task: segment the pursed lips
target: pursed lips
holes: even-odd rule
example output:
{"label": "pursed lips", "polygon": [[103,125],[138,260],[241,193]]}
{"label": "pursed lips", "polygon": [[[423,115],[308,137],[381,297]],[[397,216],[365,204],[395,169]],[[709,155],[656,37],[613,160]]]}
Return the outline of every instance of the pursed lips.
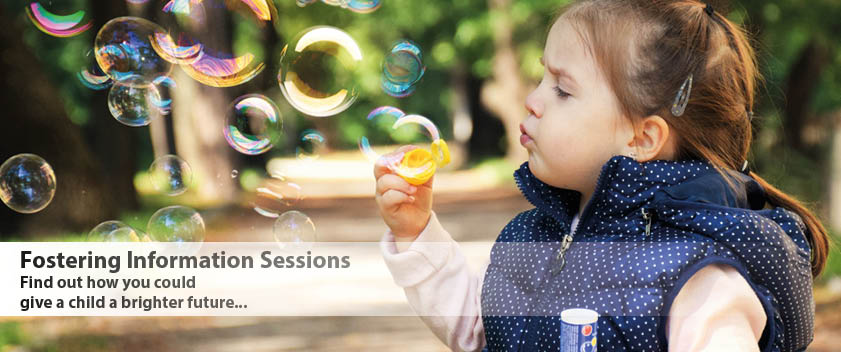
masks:
{"label": "pursed lips", "polygon": [[523,124],[520,124],[520,128],[521,134],[520,141],[521,145],[525,146],[525,145],[533,140],[526,130]]}

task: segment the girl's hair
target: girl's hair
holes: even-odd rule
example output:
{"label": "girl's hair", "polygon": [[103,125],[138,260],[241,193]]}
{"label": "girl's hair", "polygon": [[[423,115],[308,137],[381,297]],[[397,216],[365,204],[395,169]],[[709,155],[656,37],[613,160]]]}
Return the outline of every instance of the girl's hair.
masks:
{"label": "girl's hair", "polygon": [[[662,117],[677,134],[677,160],[698,159],[709,161],[718,172],[725,176],[725,170],[740,170],[747,158],[752,138],[751,122],[757,81],[762,79],[757,69],[756,57],[746,32],[718,12],[705,10],[706,4],[693,0],[578,0],[562,8],[558,18],[571,22],[597,63],[616,96],[624,114],[636,124],[645,117],[655,115]],[[769,203],[795,212],[805,223],[812,256],[811,261],[813,278],[819,275],[825,265],[829,245],[826,230],[816,216],[799,201],[771,185],[752,171],[751,176],[765,189]],[[691,73],[693,79],[690,98],[683,115],[676,117],[671,114],[671,107],[681,86]]]}

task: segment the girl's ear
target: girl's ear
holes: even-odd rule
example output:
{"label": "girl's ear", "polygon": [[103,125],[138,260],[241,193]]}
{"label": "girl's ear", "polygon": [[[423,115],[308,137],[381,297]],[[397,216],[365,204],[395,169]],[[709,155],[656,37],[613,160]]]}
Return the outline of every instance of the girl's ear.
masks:
{"label": "girl's ear", "polygon": [[628,153],[635,152],[637,162],[643,162],[656,159],[662,159],[669,160],[673,159],[675,152],[675,135],[671,131],[669,126],[663,118],[657,115],[652,115],[644,118],[634,129],[635,131],[633,138],[627,143]]}

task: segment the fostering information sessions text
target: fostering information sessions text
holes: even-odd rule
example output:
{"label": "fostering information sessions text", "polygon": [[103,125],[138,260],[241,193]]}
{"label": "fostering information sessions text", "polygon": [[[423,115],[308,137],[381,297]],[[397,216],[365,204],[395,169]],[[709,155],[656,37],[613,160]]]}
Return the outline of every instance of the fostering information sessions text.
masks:
{"label": "fostering information sessions text", "polygon": [[[225,251],[215,252],[209,255],[160,255],[155,251],[151,251],[146,255],[135,255],[130,249],[126,254],[128,269],[144,269],[161,268],[165,269],[216,268],[254,268],[254,257],[247,255],[226,255]],[[118,273],[121,268],[121,257],[116,255],[95,255],[89,250],[86,255],[65,255],[60,252],[54,255],[34,255],[30,250],[23,250],[21,254],[21,268],[25,269],[29,267],[39,268],[106,269],[111,273]],[[301,269],[319,268],[334,269],[345,269],[350,267],[350,256],[328,256],[312,255],[310,250],[304,255],[272,255],[271,251],[267,250],[260,253],[261,268],[278,268]]]}

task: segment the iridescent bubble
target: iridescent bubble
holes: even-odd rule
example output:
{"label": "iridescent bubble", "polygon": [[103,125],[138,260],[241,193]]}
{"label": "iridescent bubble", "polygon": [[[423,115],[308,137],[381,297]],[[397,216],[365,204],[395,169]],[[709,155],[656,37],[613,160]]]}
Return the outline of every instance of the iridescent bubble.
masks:
{"label": "iridescent bubble", "polygon": [[202,55],[203,46],[201,43],[183,42],[187,40],[182,38],[182,42],[176,43],[169,34],[163,33],[155,33],[150,43],[155,51],[161,58],[174,64],[183,64],[188,65],[196,62]]}
{"label": "iridescent bubble", "polygon": [[68,15],[57,15],[45,9],[42,5],[37,2],[32,2],[26,7],[26,11],[30,19],[37,28],[46,34],[57,37],[69,37],[77,35],[89,29],[92,25],[92,21],[89,19],[85,20],[85,11],[80,10]]}
{"label": "iridescent bubble", "polygon": [[42,158],[33,154],[18,154],[6,160],[0,167],[0,199],[11,209],[18,212],[27,214],[37,212],[45,208],[52,201],[56,188],[56,178],[52,167]]}
{"label": "iridescent bubble", "polygon": [[[229,87],[245,83],[257,76],[265,67],[264,62],[254,54],[235,46],[235,52],[228,52],[204,43],[217,43],[219,39],[207,34],[212,27],[218,25],[208,20],[208,16],[213,16],[213,9],[223,9],[232,16],[237,31],[256,33],[262,31],[271,20],[276,17],[276,9],[271,1],[261,0],[171,0],[164,6],[163,12],[169,14],[161,19],[169,31],[156,33],[152,42],[154,50],[162,57],[171,63],[180,64],[185,73],[195,80],[203,84],[215,87]],[[249,43],[244,48],[261,48],[260,43],[255,43],[260,36],[249,36]]]}
{"label": "iridescent bubble", "polygon": [[188,252],[194,252],[198,250],[205,237],[205,225],[203,219],[200,214],[193,209],[183,206],[170,206],[158,210],[151,217],[147,225],[147,231],[152,240],[162,242],[174,242],[179,244],[179,249]]}
{"label": "iridescent bubble", "polygon": [[178,13],[176,14],[188,15],[192,12],[193,6],[200,4],[203,0],[169,0],[164,6],[162,10],[163,12]]}
{"label": "iridescent bubble", "polygon": [[153,242],[147,234],[141,233],[125,223],[118,221],[113,220],[100,223],[89,232],[85,241],[92,242]]}
{"label": "iridescent bubble", "polygon": [[242,56],[230,58],[218,58],[204,52],[196,61],[189,65],[182,66],[182,69],[193,79],[203,84],[215,87],[228,87],[242,84],[249,81],[258,75],[265,68],[265,64],[261,62],[257,63],[254,62],[254,55],[250,54],[246,54]]}
{"label": "iridescent bubble", "polygon": [[108,106],[112,115],[116,120],[125,125],[135,127],[148,125],[152,119],[156,117],[160,114],[160,110],[155,103],[161,103],[161,97],[156,87],[151,83],[138,76],[131,76],[115,82],[111,88],[108,95]]}
{"label": "iridescent bubble", "polygon": [[93,49],[87,51],[84,57],[84,61],[89,64],[77,72],[77,77],[83,85],[94,90],[102,90],[111,86],[112,82],[110,77],[102,72],[95,60]]}
{"label": "iridescent bubble", "polygon": [[[321,0],[326,4],[333,6],[337,6],[359,13],[369,13],[378,9],[381,4],[381,0]],[[296,2],[298,6],[303,7],[318,1],[319,0],[297,0]]]}
{"label": "iridescent bubble", "polygon": [[[384,106],[375,109],[370,112],[367,117],[368,121],[373,124],[376,129],[390,134],[393,130],[392,129],[393,124],[399,119],[406,115],[403,111],[395,107],[389,106]],[[367,136],[362,136],[358,143],[360,151],[363,153],[370,162],[374,163],[381,157],[378,153],[374,151]]]}
{"label": "iridescent bubble", "polygon": [[170,90],[175,88],[176,84],[174,80],[167,76],[161,76],[157,78],[151,83],[156,87],[159,95],[165,95],[160,92],[166,92],[166,97],[159,96],[157,100],[153,100],[152,103],[159,109],[160,113],[165,115],[170,113],[171,109],[172,100],[170,97]]}
{"label": "iridescent bubble", "polygon": [[151,43],[155,33],[163,33],[164,29],[152,22],[138,17],[118,17],[107,22],[99,31],[95,40],[95,48],[96,58],[101,70],[116,81],[132,77],[137,77],[146,83],[151,82],[157,77],[169,75],[172,68],[172,64],[161,58],[154,50]]}
{"label": "iridescent bubble", "polygon": [[[387,106],[374,109],[368,116],[368,120],[375,124],[376,129],[381,129],[384,124],[389,126],[391,139],[403,143],[415,141],[422,135],[420,127],[425,131],[430,139],[434,142],[430,152],[423,153],[411,152],[412,158],[404,162],[404,153],[392,154],[390,158],[385,160],[386,165],[399,175],[414,179],[420,175],[433,173],[439,162],[443,164],[449,163],[449,153],[442,146],[442,142],[435,142],[440,140],[440,134],[436,126],[428,119],[419,115],[406,115],[399,109]],[[364,136],[360,138],[359,145],[360,150],[370,162],[375,163],[380,159],[381,155],[374,151],[368,138]]]}
{"label": "iridescent bubble", "polygon": [[187,190],[192,181],[193,175],[191,168],[187,162],[181,158],[175,155],[168,154],[157,158],[151,165],[148,171],[149,180],[153,187],[157,192],[172,196],[180,195]]}
{"label": "iridescent bubble", "polygon": [[299,139],[299,145],[296,149],[297,158],[301,160],[313,160],[319,158],[321,151],[326,147],[326,139],[319,131],[308,129],[301,133],[301,137]]}
{"label": "iridescent bubble", "polygon": [[275,239],[278,243],[282,250],[296,251],[310,249],[316,240],[316,232],[314,223],[307,215],[299,211],[293,210],[284,213],[277,218],[273,227],[273,234]]}
{"label": "iridescent bubble", "polygon": [[344,111],[354,103],[358,94],[356,72],[363,57],[361,49],[352,37],[340,29],[326,26],[320,26],[305,30],[282,50],[278,80],[283,95],[294,108],[307,115],[319,117],[333,116]]}
{"label": "iridescent bubble", "polygon": [[383,72],[382,79],[382,88],[389,95],[400,98],[408,96],[414,92],[417,84],[423,76],[425,72],[425,67],[422,60],[422,54],[419,46],[412,41],[404,39],[396,43],[392,48],[384,60],[382,67]]}
{"label": "iridescent bubble", "polygon": [[280,213],[285,209],[294,205],[302,199],[302,188],[297,184],[288,180],[280,174],[272,174],[271,177],[265,178],[256,189],[255,199],[253,203],[253,208],[257,213],[270,218],[277,218]]}
{"label": "iridescent bubble", "polygon": [[229,145],[240,153],[251,155],[261,154],[271,149],[276,142],[280,140],[282,129],[282,121],[279,110],[275,104],[267,97],[257,94],[250,94],[237,98],[228,109],[225,125],[223,131],[224,136]]}

